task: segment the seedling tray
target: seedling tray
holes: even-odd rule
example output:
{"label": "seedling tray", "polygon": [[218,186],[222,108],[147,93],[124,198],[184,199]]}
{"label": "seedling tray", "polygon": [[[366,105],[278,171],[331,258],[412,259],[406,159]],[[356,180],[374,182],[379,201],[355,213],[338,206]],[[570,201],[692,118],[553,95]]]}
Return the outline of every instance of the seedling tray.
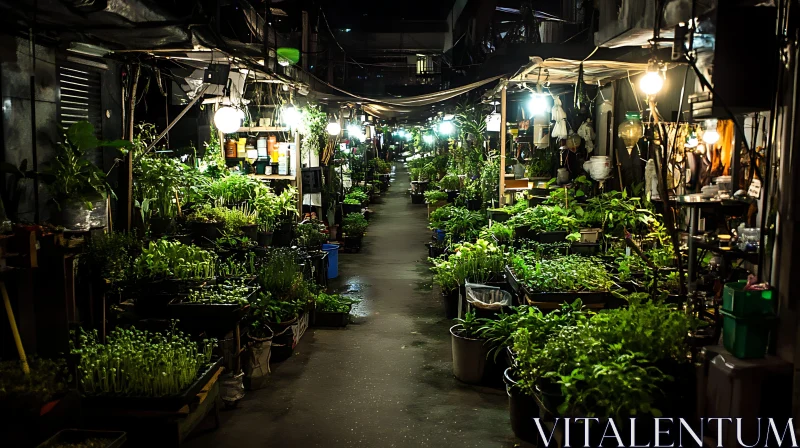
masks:
{"label": "seedling tray", "polygon": [[109,395],[87,396],[82,397],[82,404],[88,408],[127,409],[162,411],[174,412],[191,403],[206,384],[216,372],[222,363],[222,358],[219,358],[208,366],[200,371],[196,380],[180,394],[172,396],[158,397],[128,396]]}
{"label": "seedling tray", "polygon": [[[53,448],[68,445],[84,444],[88,441],[94,439],[102,442],[102,448],[117,448],[123,446],[126,441],[126,433],[118,431],[100,431],[72,429],[65,429],[60,431],[46,441],[39,445],[38,448]],[[100,448],[99,445],[93,444],[91,448]]]}
{"label": "seedling tray", "polygon": [[316,327],[346,327],[349,322],[350,309],[346,312],[327,312],[315,311],[313,325]]}

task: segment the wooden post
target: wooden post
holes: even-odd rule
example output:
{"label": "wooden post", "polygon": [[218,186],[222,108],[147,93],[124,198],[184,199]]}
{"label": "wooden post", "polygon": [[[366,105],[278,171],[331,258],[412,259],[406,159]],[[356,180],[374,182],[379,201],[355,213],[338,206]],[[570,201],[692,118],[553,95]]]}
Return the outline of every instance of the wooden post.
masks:
{"label": "wooden post", "polygon": [[[132,151],[129,151],[123,164],[123,179],[125,183],[124,203],[125,207],[125,230],[130,231],[132,227],[133,205],[132,178]],[[131,91],[129,97],[129,108],[128,139],[133,143],[134,137],[134,119],[137,96],[137,88],[141,70],[141,65],[134,65],[133,76],[133,81]]]}
{"label": "wooden post", "polygon": [[501,102],[500,100],[501,116],[500,143],[500,162],[499,185],[499,204],[501,208],[506,203],[504,198],[505,190],[505,169],[506,147],[506,117],[507,95],[507,80],[505,79],[500,80],[501,86]]}
{"label": "wooden post", "polygon": [[309,56],[309,16],[307,11],[302,11],[302,32],[301,51],[302,49],[301,60],[303,71],[307,71],[309,66],[308,62]]}

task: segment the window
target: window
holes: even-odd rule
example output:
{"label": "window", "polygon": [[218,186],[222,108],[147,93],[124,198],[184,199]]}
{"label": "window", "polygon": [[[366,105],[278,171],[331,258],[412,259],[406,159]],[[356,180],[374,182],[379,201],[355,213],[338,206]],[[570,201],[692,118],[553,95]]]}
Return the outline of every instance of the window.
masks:
{"label": "window", "polygon": [[101,72],[96,68],[68,61],[62,61],[58,64],[57,73],[60,92],[59,105],[59,123],[65,129],[78,121],[87,121],[95,127],[95,133],[99,138],[102,134]]}

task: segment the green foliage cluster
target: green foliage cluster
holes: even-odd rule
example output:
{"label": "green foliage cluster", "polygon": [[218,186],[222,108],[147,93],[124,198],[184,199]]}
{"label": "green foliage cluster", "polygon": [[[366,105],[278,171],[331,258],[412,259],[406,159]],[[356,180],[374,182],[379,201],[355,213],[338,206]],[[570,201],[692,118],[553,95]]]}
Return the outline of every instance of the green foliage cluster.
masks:
{"label": "green foliage cluster", "polygon": [[213,348],[216,344],[216,340],[204,339],[201,343],[195,342],[181,332],[174,330],[164,333],[155,333],[132,328],[128,329],[116,328],[109,333],[105,345],[99,342],[96,330],[80,333],[77,345],[73,347],[72,352],[79,359],[77,367],[78,379],[83,394],[89,396],[125,396],[158,397],[178,395],[196,380],[200,370],[211,362]]}
{"label": "green foliage cluster", "polygon": [[508,220],[507,225],[513,228],[528,228],[535,233],[561,231],[572,232],[578,229],[578,221],[570,214],[568,210],[557,205],[553,206],[541,205],[535,207],[527,208],[514,215]]}
{"label": "green foliage cluster", "polygon": [[353,304],[359,303],[361,301],[356,298],[347,297],[340,294],[329,294],[322,292],[316,296],[315,303],[317,312],[345,313],[349,312]]}
{"label": "green foliage cluster", "polygon": [[532,292],[578,292],[582,291],[601,292],[609,291],[613,283],[609,274],[599,259],[575,255],[571,255],[550,259],[529,259],[518,254],[511,258],[510,265],[516,277]]}
{"label": "green foliage cluster", "polygon": [[134,260],[133,269],[134,278],[140,281],[167,279],[179,279],[184,280],[207,279],[215,275],[216,255],[198,247],[164,239],[151,242],[143,248],[141,254]]}
{"label": "green foliage cluster", "polygon": [[342,230],[346,236],[357,237],[363,236],[369,224],[368,222],[361,213],[348,213],[343,219]]}
{"label": "green foliage cluster", "polygon": [[507,258],[504,248],[482,239],[478,239],[475,243],[462,243],[454,247],[454,253],[445,259],[431,259],[433,265],[431,269],[434,274],[434,283],[438,284],[445,293],[452,291],[464,284],[468,280],[473,283],[483,283],[500,278],[503,273]]}

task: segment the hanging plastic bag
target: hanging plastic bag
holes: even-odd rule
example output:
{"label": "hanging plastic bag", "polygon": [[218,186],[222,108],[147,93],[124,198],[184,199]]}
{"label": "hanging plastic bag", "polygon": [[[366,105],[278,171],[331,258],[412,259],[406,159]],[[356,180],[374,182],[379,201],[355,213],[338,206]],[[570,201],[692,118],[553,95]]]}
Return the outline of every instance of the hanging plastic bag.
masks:
{"label": "hanging plastic bag", "polygon": [[569,134],[568,129],[568,125],[566,120],[567,116],[562,106],[560,98],[556,96],[554,99],[554,105],[552,109],[551,119],[555,122],[551,136],[554,138],[566,138]]}
{"label": "hanging plastic bag", "polygon": [[466,283],[465,285],[467,302],[472,306],[478,309],[485,310],[497,311],[505,307],[511,306],[512,302],[511,294],[496,287],[480,284]]}
{"label": "hanging plastic bag", "polygon": [[592,125],[593,125],[591,118],[588,118],[578,129],[577,134],[585,140],[585,146],[587,153],[591,153],[594,149],[594,140],[596,135]]}

